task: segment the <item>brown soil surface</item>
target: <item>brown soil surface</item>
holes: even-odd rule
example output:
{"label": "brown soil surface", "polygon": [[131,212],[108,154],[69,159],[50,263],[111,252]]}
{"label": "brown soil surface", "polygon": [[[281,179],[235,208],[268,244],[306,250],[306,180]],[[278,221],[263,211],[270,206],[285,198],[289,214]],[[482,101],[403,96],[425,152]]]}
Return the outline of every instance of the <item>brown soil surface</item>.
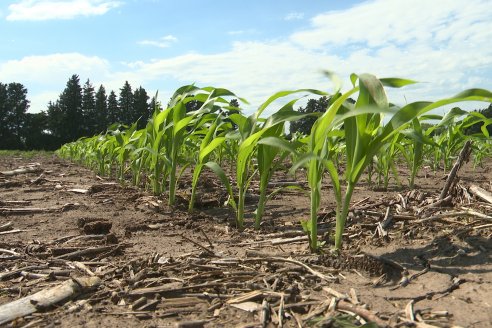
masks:
{"label": "brown soil surface", "polygon": [[[374,191],[363,183],[356,189],[344,241],[344,250],[338,258],[326,251],[323,255],[310,255],[299,221],[309,216],[309,199],[307,193],[291,190],[280,192],[268,203],[261,231],[252,230],[252,216],[247,216],[247,229],[240,233],[234,228],[234,212],[220,205],[226,198],[222,187],[211,174],[202,177],[196,212],[186,212],[190,183],[186,174],[180,183],[178,205],[172,208],[166,205],[167,197],[156,197],[143,190],[99,177],[89,169],[51,156],[24,157],[4,156],[0,158],[0,173],[30,165],[30,172],[11,175],[0,174],[0,322],[9,312],[7,304],[41,291],[72,283],[77,287],[81,277],[99,277],[97,287],[74,290],[73,295],[53,305],[39,299],[27,303],[37,311],[5,324],[17,327],[289,327],[338,327],[346,320],[358,325],[364,321],[375,321],[381,326],[452,327],[492,327],[492,226],[490,218],[465,214],[468,208],[486,215],[492,212],[492,206],[467,191],[472,183],[490,191],[492,179],[492,162],[474,170],[469,163],[459,173],[460,181],[452,190],[451,200],[438,207],[427,206],[437,200],[445,181],[445,174],[441,172],[418,177],[416,190],[391,186],[389,191]],[[334,226],[334,203],[331,189],[326,184],[319,221],[320,237],[331,245]],[[249,213],[254,209],[257,188],[253,182],[248,205]],[[388,208],[393,219],[385,229],[377,231]],[[292,178],[280,173],[272,180],[278,186]],[[298,184],[307,190],[307,184],[301,171],[297,176]],[[407,178],[402,169],[400,179]]]}

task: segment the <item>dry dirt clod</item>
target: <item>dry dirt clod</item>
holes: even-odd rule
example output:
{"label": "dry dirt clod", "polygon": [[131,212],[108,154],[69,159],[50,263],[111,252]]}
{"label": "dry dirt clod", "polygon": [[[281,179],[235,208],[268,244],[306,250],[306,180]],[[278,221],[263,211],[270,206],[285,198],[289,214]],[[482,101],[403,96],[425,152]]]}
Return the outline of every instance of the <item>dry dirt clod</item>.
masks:
{"label": "dry dirt clod", "polygon": [[85,234],[89,235],[96,234],[109,234],[110,231],[112,227],[112,223],[108,221],[92,221],[94,222],[89,222],[85,224],[84,223],[83,229]]}

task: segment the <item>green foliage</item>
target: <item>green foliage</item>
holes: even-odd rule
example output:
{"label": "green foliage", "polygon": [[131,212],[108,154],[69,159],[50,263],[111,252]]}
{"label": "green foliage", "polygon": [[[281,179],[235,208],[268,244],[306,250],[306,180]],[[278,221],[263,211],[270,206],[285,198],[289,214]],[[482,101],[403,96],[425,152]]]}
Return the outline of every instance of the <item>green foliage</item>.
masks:
{"label": "green foliage", "polygon": [[[353,88],[337,97],[326,111],[314,124],[309,139],[309,151],[294,167],[307,164],[308,172],[308,180],[311,191],[311,212],[310,221],[303,221],[303,226],[310,236],[310,247],[313,252],[318,250],[317,233],[317,213],[320,206],[322,177],[326,170],[332,181],[337,205],[336,212],[335,249],[340,250],[342,243],[342,238],[353,192],[362,174],[371,163],[373,159],[384,146],[393,141],[394,137],[420,116],[436,108],[461,101],[479,100],[484,101],[492,101],[492,94],[486,90],[476,89],[467,90],[453,97],[433,102],[415,102],[400,108],[389,104],[384,87],[401,87],[416,82],[408,80],[392,78],[379,79],[369,74],[356,75],[352,73],[351,77]],[[336,168],[336,143],[333,142],[343,123],[345,144],[344,152],[345,158],[345,188],[342,190],[342,180]],[[347,101],[350,96],[358,93],[357,101],[353,105]],[[382,118],[384,113],[392,114],[390,120],[384,125]],[[414,124],[414,129],[418,130],[418,126]],[[337,89],[335,95],[339,94]]]}
{"label": "green foliage", "polygon": [[24,147],[23,140],[26,116],[29,106],[29,102],[27,99],[27,90],[21,83],[12,83],[6,84],[0,83],[0,149],[23,149]]}
{"label": "green foliage", "polygon": [[[471,135],[483,132],[481,130],[482,127],[480,123],[478,123],[470,126],[465,130],[465,134],[470,135]],[[474,111],[472,112],[476,112],[479,114],[483,115],[485,118],[492,119],[492,104],[491,104],[486,108]],[[488,134],[491,135],[492,133],[492,127],[490,124],[487,128]]]}
{"label": "green foliage", "polygon": [[132,117],[131,122],[135,122],[138,121],[137,128],[140,129],[144,127],[147,123],[152,113],[153,108],[149,107],[148,101],[149,97],[145,89],[140,86],[139,88],[135,89],[133,96],[133,100]]}
{"label": "green foliage", "polygon": [[83,135],[88,136],[94,135],[99,132],[95,128],[97,124],[96,119],[97,119],[97,115],[95,103],[95,90],[92,84],[89,79],[88,79],[82,88],[82,112],[83,120],[80,122],[84,125],[83,128]]}
{"label": "green foliage", "polygon": [[94,105],[95,107],[93,133],[94,134],[105,132],[109,125],[108,102],[108,98],[106,94],[106,90],[104,86],[100,85],[95,95]]}
{"label": "green foliage", "polygon": [[[384,88],[405,86],[416,82],[397,78],[378,78],[370,74],[351,74],[352,87],[342,94],[339,84],[331,95],[319,90],[304,89],[278,92],[267,99],[253,114],[246,116],[242,114],[237,104],[225,99],[236,95],[226,89],[189,85],[179,88],[163,110],[156,101],[154,114],[145,127],[138,130],[136,122],[128,128],[113,129],[105,134],[65,145],[58,151],[61,156],[69,156],[104,173],[112,172],[115,167],[121,180],[130,172],[133,184],[148,183],[156,195],[167,191],[169,204],[175,205],[177,183],[183,171],[189,167],[193,170],[191,197],[188,209],[193,210],[200,175],[204,169],[211,169],[224,185],[229,195],[229,203],[236,212],[236,223],[239,230],[245,227],[245,201],[252,179],[259,179],[259,200],[255,213],[255,228],[259,228],[268,197],[267,190],[268,182],[280,163],[290,155],[295,161],[291,172],[302,166],[306,167],[310,194],[310,219],[301,223],[309,236],[310,249],[314,252],[320,248],[317,238],[317,219],[321,201],[321,186],[325,172],[330,177],[336,202],[335,250],[340,250],[353,192],[364,172],[373,165],[387,177],[390,170],[397,172],[393,164],[401,157],[406,159],[412,172],[411,185],[429,149],[435,148],[442,157],[450,158],[459,150],[466,128],[480,123],[481,133],[470,136],[483,141],[489,136],[487,128],[492,122],[481,114],[463,112],[456,107],[443,117],[427,114],[433,109],[462,101],[492,101],[492,92],[480,89],[469,89],[452,97],[433,102],[416,102],[400,107],[390,104]],[[291,97],[297,93],[325,96],[329,99],[326,109],[315,121],[308,136],[300,138],[298,132],[290,139],[285,138],[284,131],[286,122],[294,122],[311,114],[293,110],[298,98],[281,105],[267,118],[260,117],[265,110],[277,104],[284,97]],[[234,177],[228,177],[220,165],[224,156],[228,158],[234,172]],[[425,126],[426,120],[440,120],[437,125]],[[489,153],[491,147],[480,147],[483,153]],[[331,74],[327,73],[335,81],[339,80]]]}
{"label": "green foliage", "polygon": [[[313,125],[319,116],[320,115],[311,115],[302,118],[296,121],[290,123],[290,127],[289,130],[291,135],[298,133],[305,135],[309,135],[311,131]],[[329,105],[331,97],[324,96],[317,99],[309,99],[305,107],[300,107],[298,110],[299,113],[304,113],[308,114],[317,113],[321,114],[325,112]]]}

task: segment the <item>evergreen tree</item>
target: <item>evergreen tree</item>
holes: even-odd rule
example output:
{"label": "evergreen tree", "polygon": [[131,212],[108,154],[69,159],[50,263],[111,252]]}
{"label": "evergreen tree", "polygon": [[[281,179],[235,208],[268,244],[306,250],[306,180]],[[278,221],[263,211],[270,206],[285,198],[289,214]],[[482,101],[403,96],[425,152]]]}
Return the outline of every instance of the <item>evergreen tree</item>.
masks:
{"label": "evergreen tree", "polygon": [[9,126],[10,126],[8,118],[9,117],[8,112],[9,112],[8,103],[8,99],[7,84],[0,83],[0,149],[8,149],[9,147],[7,139],[10,134],[10,130]]}
{"label": "evergreen tree", "polygon": [[95,95],[95,116],[96,120],[95,129],[95,133],[105,132],[109,124],[109,117],[107,99],[106,91],[103,85],[101,85]]}
{"label": "evergreen tree", "polygon": [[120,93],[118,101],[119,109],[120,116],[118,117],[118,121],[126,125],[129,125],[133,123],[132,119],[135,115],[133,112],[133,96],[132,87],[127,80],[124,85],[120,90]]}
{"label": "evergreen tree", "polygon": [[78,75],[74,74],[68,81],[64,90],[59,96],[59,100],[55,103],[50,103],[48,110],[50,128],[55,136],[63,143],[74,141],[84,135],[84,130],[82,104],[82,89]]}
{"label": "evergreen tree", "polygon": [[138,121],[138,129],[145,127],[150,117],[152,112],[150,111],[148,101],[149,97],[145,89],[140,86],[139,88],[134,91],[133,98],[134,103],[133,104],[133,116],[131,120],[131,123]]}
{"label": "evergreen tree", "polygon": [[47,126],[49,133],[56,141],[59,145],[63,144],[62,137],[63,134],[64,114],[60,108],[59,101],[53,102],[50,101],[48,104],[47,115]]}
{"label": "evergreen tree", "polygon": [[162,109],[159,102],[156,99],[157,95],[153,97],[152,97],[149,104],[149,112],[151,117],[156,110],[161,111]]}
{"label": "evergreen tree", "polygon": [[117,97],[115,92],[112,90],[109,95],[108,97],[107,106],[108,114],[108,118],[107,123],[108,121],[108,126],[113,124],[116,123],[122,123],[119,119],[119,114],[120,110],[119,109]]}
{"label": "evergreen tree", "polygon": [[229,102],[229,106],[225,110],[221,108],[219,112],[223,115],[225,123],[226,122],[230,122],[232,124],[232,128],[236,130],[237,126],[229,117],[231,114],[238,113],[240,110],[240,105],[238,100],[236,99],[231,99]]}
{"label": "evergreen tree", "polygon": [[83,87],[82,92],[82,105],[83,123],[82,121],[84,135],[89,136],[96,134],[96,126],[97,122],[95,102],[95,89],[88,78]]}

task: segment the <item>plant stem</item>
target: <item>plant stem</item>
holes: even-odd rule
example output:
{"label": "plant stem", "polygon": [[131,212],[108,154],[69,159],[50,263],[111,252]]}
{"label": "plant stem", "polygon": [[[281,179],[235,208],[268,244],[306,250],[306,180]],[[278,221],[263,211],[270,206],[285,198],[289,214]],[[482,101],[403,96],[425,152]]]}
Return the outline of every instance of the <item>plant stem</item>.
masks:
{"label": "plant stem", "polygon": [[255,229],[259,231],[261,222],[264,213],[266,200],[267,196],[266,197],[267,191],[269,176],[269,174],[265,174],[261,177],[260,184],[260,196],[255,216]]}
{"label": "plant stem", "polygon": [[260,196],[259,200],[258,205],[255,216],[255,229],[258,230],[259,230],[265,207],[266,199],[266,191],[262,191],[264,190],[260,191]]}
{"label": "plant stem", "polygon": [[244,228],[244,216],[245,196],[245,191],[242,185],[239,189],[238,194],[238,201],[237,216],[236,223],[238,230],[242,231]]}
{"label": "plant stem", "polygon": [[175,199],[176,179],[176,161],[175,159],[172,163],[172,165],[169,180],[169,205],[171,206],[175,204]]}
{"label": "plant stem", "polygon": [[318,188],[311,188],[311,195],[310,199],[311,199],[310,222],[310,229],[311,227],[309,239],[310,249],[312,253],[316,252],[318,248],[317,239],[317,219],[319,204],[320,192]]}
{"label": "plant stem", "polygon": [[193,187],[192,191],[189,204],[188,209],[189,212],[192,212],[194,208],[194,206],[196,195],[196,189],[194,188]]}
{"label": "plant stem", "polygon": [[341,250],[343,233],[345,227],[345,223],[347,218],[350,207],[351,198],[354,190],[355,184],[349,182],[345,194],[343,201],[342,207],[340,212],[338,205],[337,208],[336,223],[335,238],[335,250]]}

